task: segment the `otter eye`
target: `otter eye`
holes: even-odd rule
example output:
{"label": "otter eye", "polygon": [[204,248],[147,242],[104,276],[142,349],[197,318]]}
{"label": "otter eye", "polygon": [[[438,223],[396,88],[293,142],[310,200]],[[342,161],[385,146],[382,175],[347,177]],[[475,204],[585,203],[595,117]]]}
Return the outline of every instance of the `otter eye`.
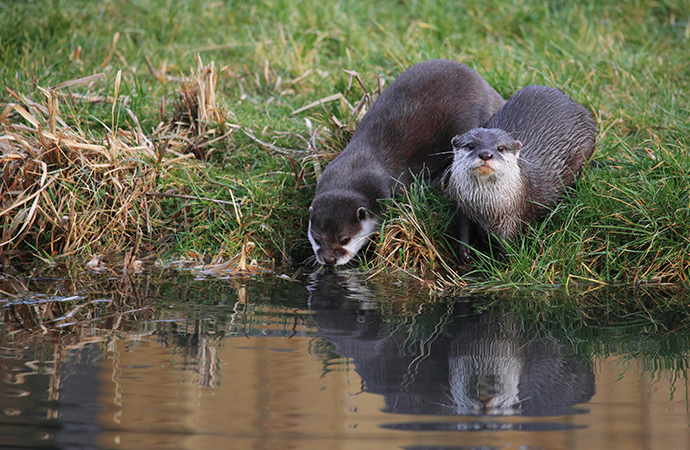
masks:
{"label": "otter eye", "polygon": [[500,144],[497,148],[498,151],[500,152],[504,152],[505,148],[505,146],[501,145]]}
{"label": "otter eye", "polygon": [[473,143],[466,143],[464,147],[469,150],[473,150],[475,148],[475,144]]}
{"label": "otter eye", "polygon": [[343,246],[344,246],[348,245],[351,240],[351,238],[350,237],[346,237],[340,241],[340,245]]}

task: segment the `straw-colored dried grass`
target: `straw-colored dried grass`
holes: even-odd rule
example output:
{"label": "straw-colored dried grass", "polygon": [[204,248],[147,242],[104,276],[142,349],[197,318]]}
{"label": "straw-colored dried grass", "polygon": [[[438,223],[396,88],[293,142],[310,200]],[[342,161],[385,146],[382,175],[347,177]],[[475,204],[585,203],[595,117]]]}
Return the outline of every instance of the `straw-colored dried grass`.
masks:
{"label": "straw-colored dried grass", "polygon": [[[131,249],[137,254],[143,234],[150,235],[158,220],[156,204],[148,193],[155,191],[158,177],[173,165],[192,164],[190,151],[206,158],[212,145],[218,139],[209,139],[218,132],[210,124],[223,123],[223,116],[216,103],[215,93],[217,78],[213,63],[204,67],[199,61],[199,68],[182,86],[182,107],[172,120],[162,123],[149,137],[143,131],[136,116],[119,97],[121,74],[117,75],[112,100],[112,122],[99,137],[85,131],[72,110],[66,115],[62,112],[69,104],[61,105],[62,90],[69,87],[86,85],[91,88],[104,74],[69,81],[47,89],[39,88],[44,97],[40,103],[8,89],[15,102],[2,105],[0,116],[0,164],[3,168],[0,184],[0,259],[4,262],[27,251],[49,257],[77,255],[88,250],[104,252]],[[128,118],[120,127],[119,114],[124,109]],[[228,125],[221,139],[237,127]]]}
{"label": "straw-colored dried grass", "polygon": [[[213,60],[205,67],[199,57],[197,70],[192,70],[188,79],[183,79],[180,88],[179,97],[175,106],[176,111],[171,119],[162,122],[152,135],[160,142],[163,149],[172,148],[184,154],[191,153],[201,160],[207,160],[214,150],[213,144],[223,140],[240,127],[226,122],[227,114],[218,106],[216,95],[218,76]],[[161,107],[161,116],[165,116],[165,99]]]}
{"label": "straw-colored dried grass", "polygon": [[457,271],[457,265],[450,249],[451,244],[444,233],[453,219],[447,204],[438,195],[434,196],[431,188],[419,181],[404,189],[401,197],[389,200],[389,210],[381,227],[378,243],[372,263],[376,274],[383,270],[401,271],[423,282],[433,278],[436,290],[442,290],[449,286],[465,285]]}

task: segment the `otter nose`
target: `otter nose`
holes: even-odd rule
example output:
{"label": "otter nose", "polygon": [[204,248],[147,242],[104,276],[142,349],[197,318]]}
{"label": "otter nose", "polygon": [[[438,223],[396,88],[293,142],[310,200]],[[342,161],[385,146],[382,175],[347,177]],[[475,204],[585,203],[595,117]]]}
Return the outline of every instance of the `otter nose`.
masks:
{"label": "otter nose", "polygon": [[485,151],[483,151],[478,154],[478,156],[479,158],[484,161],[487,161],[493,158],[493,156],[491,152]]}
{"label": "otter nose", "polygon": [[331,266],[336,264],[336,257],[334,256],[328,256],[324,258],[324,261],[326,265],[330,265]]}

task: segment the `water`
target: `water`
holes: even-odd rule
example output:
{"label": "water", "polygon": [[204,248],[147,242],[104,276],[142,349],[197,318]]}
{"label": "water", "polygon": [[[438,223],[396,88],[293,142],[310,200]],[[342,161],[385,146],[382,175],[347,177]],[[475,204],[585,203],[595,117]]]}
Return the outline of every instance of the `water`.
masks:
{"label": "water", "polygon": [[0,289],[11,294],[0,302],[4,317],[0,327],[0,448],[123,449],[598,449],[690,449],[690,419],[686,373],[687,351],[683,335],[671,346],[638,330],[569,330],[546,323],[529,323],[496,307],[477,314],[474,302],[434,298],[416,288],[396,283],[365,283],[353,274],[325,274],[291,280],[272,278],[248,280],[192,280],[188,276],[157,283],[144,278],[73,282],[59,279],[40,279],[22,284],[6,282]]}

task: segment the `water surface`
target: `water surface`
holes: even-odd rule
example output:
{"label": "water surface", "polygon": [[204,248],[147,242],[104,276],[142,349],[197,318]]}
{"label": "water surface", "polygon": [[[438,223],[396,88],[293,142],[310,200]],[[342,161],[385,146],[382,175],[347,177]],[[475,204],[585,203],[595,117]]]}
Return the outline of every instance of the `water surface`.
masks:
{"label": "water surface", "polygon": [[681,339],[668,348],[637,330],[567,330],[549,323],[536,324],[496,307],[477,313],[477,300],[434,298],[420,288],[394,283],[364,282],[354,274],[313,274],[293,280],[271,277],[248,280],[196,280],[186,275],[155,282],[150,278],[103,280],[92,286],[56,279],[24,280],[20,288],[6,280],[0,339],[0,448],[211,449],[649,449],[690,448],[690,419],[686,373],[687,351]]}

